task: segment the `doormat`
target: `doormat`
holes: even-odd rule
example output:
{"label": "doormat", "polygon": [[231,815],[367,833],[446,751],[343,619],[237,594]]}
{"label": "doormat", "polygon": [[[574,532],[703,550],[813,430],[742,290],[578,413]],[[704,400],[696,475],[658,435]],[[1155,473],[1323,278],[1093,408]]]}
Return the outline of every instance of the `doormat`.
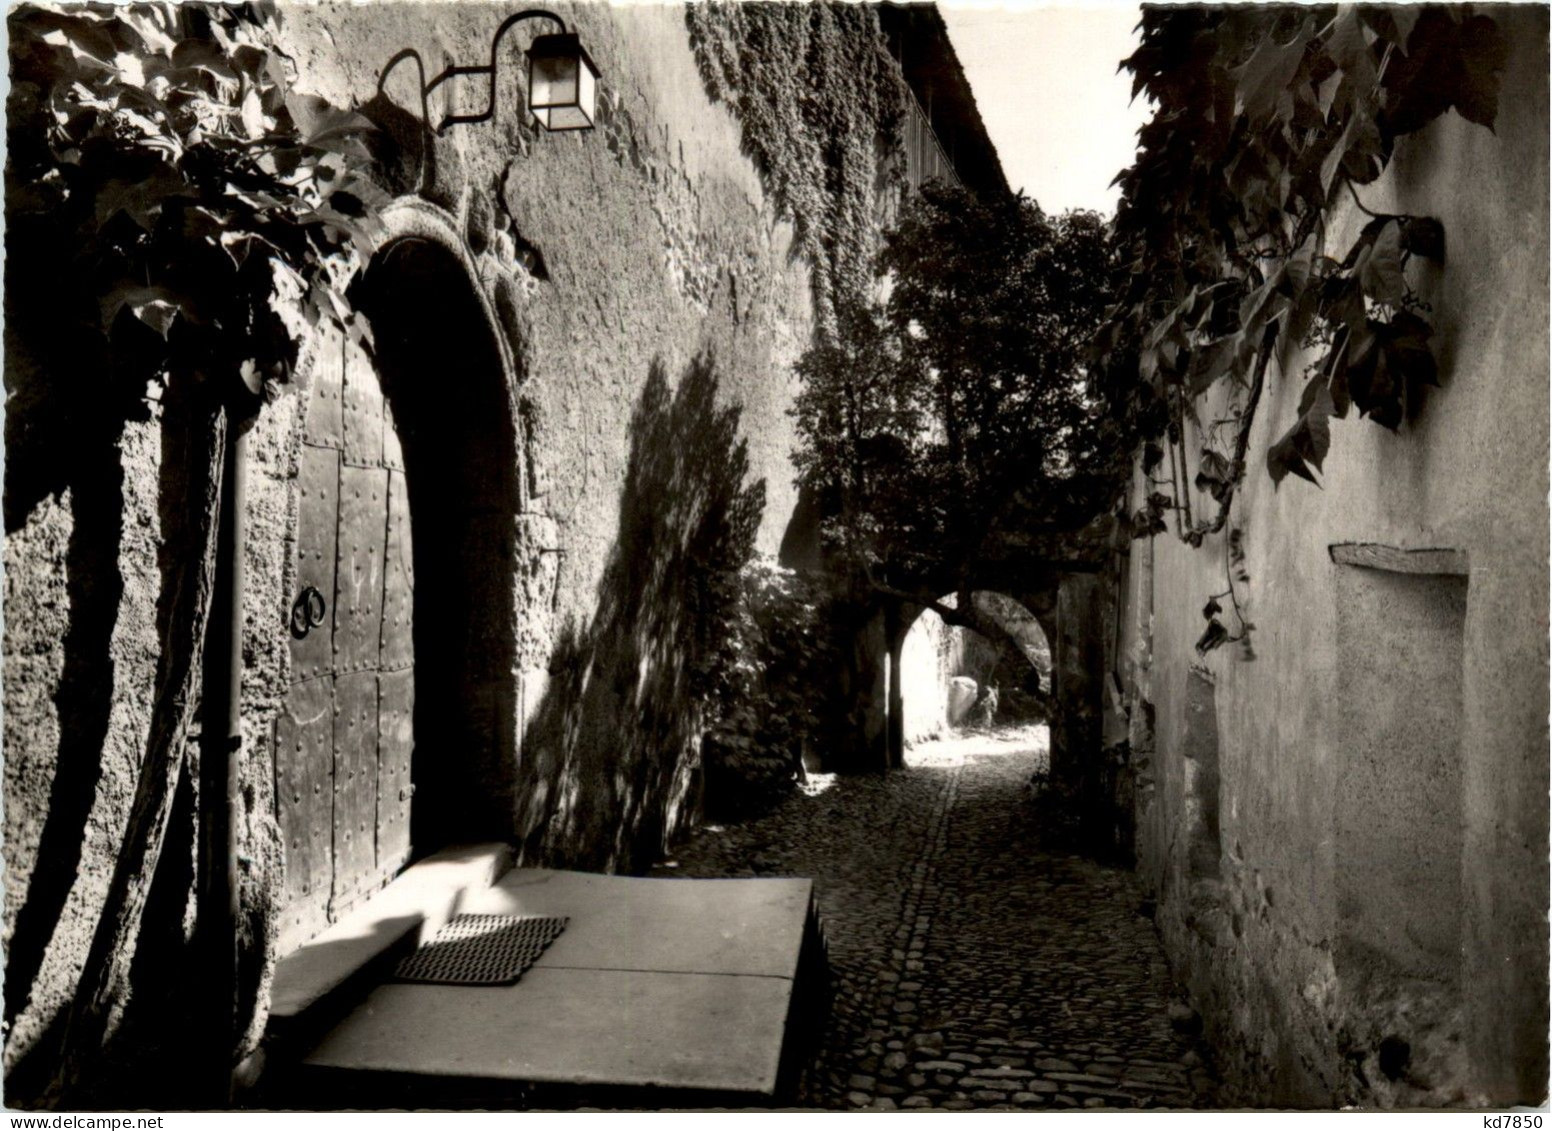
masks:
{"label": "doormat", "polygon": [[503,985],[515,983],[568,924],[569,918],[483,914],[460,914],[451,919],[434,937],[400,962],[395,975],[402,981],[455,985]]}

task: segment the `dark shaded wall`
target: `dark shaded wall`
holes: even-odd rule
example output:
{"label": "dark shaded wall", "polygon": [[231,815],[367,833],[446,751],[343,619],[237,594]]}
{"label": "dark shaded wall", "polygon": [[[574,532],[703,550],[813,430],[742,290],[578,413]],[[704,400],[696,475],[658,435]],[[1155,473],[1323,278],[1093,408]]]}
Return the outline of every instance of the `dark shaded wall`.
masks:
{"label": "dark shaded wall", "polygon": [[646,868],[694,813],[701,721],[707,698],[706,668],[713,658],[720,624],[722,580],[748,559],[765,510],[765,481],[747,481],[749,463],[739,408],[719,406],[719,379],[714,356],[695,357],[671,390],[662,364],[652,364],[630,427],[630,453],[620,497],[619,538],[599,585],[596,612],[584,628],[567,627],[552,655],[545,694],[530,715],[518,788],[521,859],[592,868]]}

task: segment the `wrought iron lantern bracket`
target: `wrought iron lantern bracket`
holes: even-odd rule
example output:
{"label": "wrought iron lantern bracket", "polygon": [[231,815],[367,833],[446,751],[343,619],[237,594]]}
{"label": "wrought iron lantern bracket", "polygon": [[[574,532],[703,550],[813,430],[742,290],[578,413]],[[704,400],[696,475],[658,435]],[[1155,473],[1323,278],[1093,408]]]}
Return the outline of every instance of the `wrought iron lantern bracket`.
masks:
{"label": "wrought iron lantern bracket", "polygon": [[[378,89],[381,94],[389,75],[400,62],[413,58],[419,71],[422,122],[430,129],[429,95],[449,79],[471,76],[488,76],[489,86],[486,109],[477,113],[444,115],[434,132],[441,134],[454,125],[482,123],[493,119],[496,109],[499,48],[507,32],[517,24],[532,19],[550,20],[559,29],[557,34],[535,38],[535,48],[546,41],[566,41],[576,52],[577,73],[580,78],[584,66],[596,77],[597,71],[574,33],[568,32],[564,21],[557,15],[545,9],[534,8],[521,11],[505,19],[497,29],[491,42],[489,63],[479,65],[450,65],[427,82],[423,60],[415,49],[407,48],[394,55],[381,72]],[[591,128],[591,107],[584,112],[585,125],[558,127],[536,113],[535,118],[548,131],[560,128]],[[530,48],[530,95],[532,88],[532,70],[537,52]]]}

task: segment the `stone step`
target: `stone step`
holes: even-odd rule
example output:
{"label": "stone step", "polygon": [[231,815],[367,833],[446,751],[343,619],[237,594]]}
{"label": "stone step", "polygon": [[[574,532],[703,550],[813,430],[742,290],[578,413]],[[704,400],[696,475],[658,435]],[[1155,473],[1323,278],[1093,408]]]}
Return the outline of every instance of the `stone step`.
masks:
{"label": "stone step", "polygon": [[826,966],[809,879],[702,880],[645,878],[520,868],[460,903],[460,913],[566,917],[569,926],[513,985],[477,986],[402,983],[384,978],[302,1055],[287,1105],[303,1107],[662,1107],[755,1106],[788,1100],[822,1023]]}
{"label": "stone step", "polygon": [[410,866],[390,884],[313,939],[278,962],[271,990],[271,1003],[265,1043],[269,1060],[294,1052],[319,1035],[360,999],[391,965],[437,931],[472,897],[491,886],[512,868],[512,849],[502,842],[449,847]]}

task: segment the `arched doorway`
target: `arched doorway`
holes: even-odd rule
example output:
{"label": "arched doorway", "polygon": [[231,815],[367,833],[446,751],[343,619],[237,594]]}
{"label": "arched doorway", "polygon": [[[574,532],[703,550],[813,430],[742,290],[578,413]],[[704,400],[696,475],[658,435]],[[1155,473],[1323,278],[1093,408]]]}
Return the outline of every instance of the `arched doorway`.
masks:
{"label": "arched doorway", "polygon": [[276,726],[276,814],[288,850],[282,950],[298,945],[392,878],[410,860],[454,842],[505,837],[510,834],[516,737],[514,561],[521,486],[507,354],[450,224],[416,207],[403,211],[351,296],[374,330],[372,353],[336,338],[322,349],[308,393],[299,452],[291,684]]}
{"label": "arched doorway", "polygon": [[[1048,750],[1052,655],[1048,637],[1036,617],[1017,601],[999,592],[976,590],[972,595],[978,616],[998,629],[990,635],[947,623],[935,611],[924,609],[910,622],[899,650],[900,704],[905,765],[912,764],[911,749],[931,740],[950,738],[967,730],[1018,730],[1017,742],[1037,743]],[[952,593],[939,599],[952,608],[958,599]]]}

